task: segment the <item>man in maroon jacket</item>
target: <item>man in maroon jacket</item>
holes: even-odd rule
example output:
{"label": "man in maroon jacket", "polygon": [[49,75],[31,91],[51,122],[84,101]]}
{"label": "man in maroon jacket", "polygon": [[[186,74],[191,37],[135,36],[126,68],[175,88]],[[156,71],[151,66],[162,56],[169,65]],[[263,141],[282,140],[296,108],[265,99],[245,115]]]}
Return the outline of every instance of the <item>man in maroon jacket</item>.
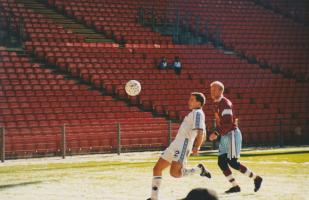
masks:
{"label": "man in maroon jacket", "polygon": [[211,96],[215,104],[215,108],[214,112],[217,126],[215,131],[211,134],[209,138],[211,141],[216,140],[218,136],[220,136],[219,151],[218,164],[223,173],[232,185],[230,189],[225,192],[230,193],[240,192],[240,188],[233,176],[229,166],[237,170],[253,179],[255,187],[253,191],[257,192],[261,186],[262,181],[261,177],[256,175],[249,169],[238,161],[240,154],[242,142],[242,137],[241,132],[237,126],[235,122],[235,116],[233,112],[233,106],[230,100],[223,96],[224,90],[224,86],[220,81],[216,81],[211,84]]}

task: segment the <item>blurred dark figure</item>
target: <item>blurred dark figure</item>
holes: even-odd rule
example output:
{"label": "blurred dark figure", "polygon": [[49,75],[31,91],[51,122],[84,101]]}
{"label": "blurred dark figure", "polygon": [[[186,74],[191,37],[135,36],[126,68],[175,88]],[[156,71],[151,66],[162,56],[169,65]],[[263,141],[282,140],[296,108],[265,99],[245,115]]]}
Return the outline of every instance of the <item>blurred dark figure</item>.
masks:
{"label": "blurred dark figure", "polygon": [[181,74],[182,66],[181,62],[179,57],[175,57],[174,60],[173,65],[174,71],[175,69],[176,74]]}
{"label": "blurred dark figure", "polygon": [[167,69],[168,65],[166,57],[162,57],[159,63],[158,68],[161,69]]}
{"label": "blurred dark figure", "polygon": [[182,199],[183,200],[218,200],[218,199],[217,195],[215,191],[204,188],[197,188],[192,190],[188,193],[188,194],[186,198]]}

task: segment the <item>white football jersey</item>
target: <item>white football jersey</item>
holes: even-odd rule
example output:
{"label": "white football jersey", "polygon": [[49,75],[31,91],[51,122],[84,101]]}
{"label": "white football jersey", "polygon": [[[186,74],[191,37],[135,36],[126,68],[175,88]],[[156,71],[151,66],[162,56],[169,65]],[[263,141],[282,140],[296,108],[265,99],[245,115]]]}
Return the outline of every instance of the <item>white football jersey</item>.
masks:
{"label": "white football jersey", "polygon": [[203,133],[206,134],[206,130],[205,117],[204,113],[202,109],[194,109],[185,117],[180,127],[176,136],[175,140],[180,139],[188,138],[189,140],[189,142],[193,143],[197,135],[197,130],[203,130]]}

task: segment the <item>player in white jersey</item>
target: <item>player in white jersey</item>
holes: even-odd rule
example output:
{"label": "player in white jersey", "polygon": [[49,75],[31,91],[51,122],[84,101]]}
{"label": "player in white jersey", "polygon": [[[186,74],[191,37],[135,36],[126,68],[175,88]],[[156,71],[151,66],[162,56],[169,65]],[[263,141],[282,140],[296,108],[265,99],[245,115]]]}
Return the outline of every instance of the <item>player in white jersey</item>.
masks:
{"label": "player in white jersey", "polygon": [[195,92],[191,94],[188,103],[189,109],[192,110],[185,118],[182,123],[179,129],[176,137],[169,147],[164,151],[153,169],[153,175],[151,197],[147,200],[158,200],[160,184],[161,184],[163,170],[170,166],[170,175],[173,177],[178,178],[191,175],[198,174],[206,177],[211,178],[211,174],[202,164],[198,164],[196,167],[189,169],[186,168],[187,157],[191,154],[191,152],[195,155],[197,155],[200,148],[206,137],[206,132],[205,117],[204,113],[202,109],[205,103],[205,96],[201,93]]}

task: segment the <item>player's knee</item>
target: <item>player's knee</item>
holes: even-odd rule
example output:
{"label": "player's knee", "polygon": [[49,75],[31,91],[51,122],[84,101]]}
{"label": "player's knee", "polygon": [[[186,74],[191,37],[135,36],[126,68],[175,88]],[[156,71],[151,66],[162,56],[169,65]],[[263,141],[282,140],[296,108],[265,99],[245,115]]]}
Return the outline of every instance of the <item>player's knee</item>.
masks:
{"label": "player's knee", "polygon": [[239,170],[240,168],[240,163],[235,159],[231,159],[233,160],[229,160],[228,162],[230,166],[234,169]]}
{"label": "player's knee", "polygon": [[180,178],[181,177],[181,173],[178,171],[171,169],[170,171],[170,175],[175,178]]}
{"label": "player's knee", "polygon": [[183,167],[173,164],[172,165],[170,168],[170,175],[175,178],[177,178],[181,177],[181,168]]}

